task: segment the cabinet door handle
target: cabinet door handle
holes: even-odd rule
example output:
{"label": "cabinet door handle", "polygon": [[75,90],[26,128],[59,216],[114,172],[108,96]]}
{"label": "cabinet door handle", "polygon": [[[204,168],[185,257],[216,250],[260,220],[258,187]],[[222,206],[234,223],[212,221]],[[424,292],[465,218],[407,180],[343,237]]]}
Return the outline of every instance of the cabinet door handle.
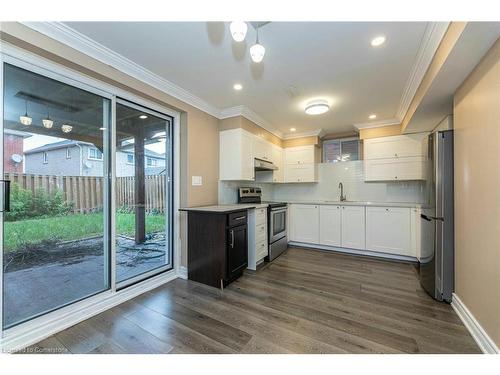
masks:
{"label": "cabinet door handle", "polygon": [[245,216],[241,216],[239,217],[232,219],[234,220],[241,220],[245,219]]}
{"label": "cabinet door handle", "polygon": [[234,230],[232,230],[230,231],[231,235],[231,242],[230,244],[231,248],[234,248]]}

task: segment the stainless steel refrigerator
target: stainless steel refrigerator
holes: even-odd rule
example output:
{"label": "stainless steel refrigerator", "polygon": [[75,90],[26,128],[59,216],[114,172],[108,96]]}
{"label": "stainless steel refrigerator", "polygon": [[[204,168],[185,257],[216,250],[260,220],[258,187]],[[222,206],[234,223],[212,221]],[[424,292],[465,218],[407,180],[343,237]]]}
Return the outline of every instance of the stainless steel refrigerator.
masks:
{"label": "stainless steel refrigerator", "polygon": [[432,297],[440,301],[451,302],[452,293],[454,288],[454,199],[453,194],[454,190],[453,163],[453,130],[432,133],[428,138],[428,159],[425,189],[425,198],[421,214],[421,242],[420,281],[422,286]]}

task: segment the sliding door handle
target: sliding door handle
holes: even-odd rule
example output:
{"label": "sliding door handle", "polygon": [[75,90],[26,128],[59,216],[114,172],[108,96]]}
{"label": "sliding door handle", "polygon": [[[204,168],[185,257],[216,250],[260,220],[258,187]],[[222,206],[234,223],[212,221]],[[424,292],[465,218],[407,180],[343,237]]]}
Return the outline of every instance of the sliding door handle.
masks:
{"label": "sliding door handle", "polygon": [[2,212],[9,212],[10,210],[10,185],[11,181],[9,180],[0,180],[0,182],[3,182],[4,186],[4,198],[3,207],[1,211]]}

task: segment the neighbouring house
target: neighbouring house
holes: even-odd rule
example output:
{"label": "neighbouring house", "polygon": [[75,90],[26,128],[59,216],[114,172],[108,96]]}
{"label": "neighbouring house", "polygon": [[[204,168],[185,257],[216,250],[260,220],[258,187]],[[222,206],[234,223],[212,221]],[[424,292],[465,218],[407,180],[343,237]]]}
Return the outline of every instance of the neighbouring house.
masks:
{"label": "neighbouring house", "polygon": [[23,173],[24,164],[23,155],[23,140],[26,138],[31,137],[30,133],[9,129],[5,128],[4,131],[4,155],[3,164],[5,173]]}
{"label": "neighbouring house", "polygon": [[[68,140],[58,142],[44,145],[24,152],[25,166],[25,173],[30,174],[56,175],[77,176],[103,176],[103,155],[100,149],[92,143]],[[133,150],[124,150],[116,152],[116,174],[118,177],[133,176],[135,169],[135,156]],[[160,174],[165,170],[165,156],[161,154],[146,149],[145,162],[145,171],[146,175]]]}

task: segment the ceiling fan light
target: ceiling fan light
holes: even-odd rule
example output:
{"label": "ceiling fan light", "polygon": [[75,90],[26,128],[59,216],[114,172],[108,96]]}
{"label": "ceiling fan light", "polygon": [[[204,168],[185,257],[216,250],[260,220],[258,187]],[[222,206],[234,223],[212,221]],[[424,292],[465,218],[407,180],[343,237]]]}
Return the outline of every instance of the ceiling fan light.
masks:
{"label": "ceiling fan light", "polygon": [[49,119],[51,118],[45,118],[47,119],[42,119],[42,123],[45,128],[49,129],[53,127],[53,120]]}
{"label": "ceiling fan light", "polygon": [[237,42],[241,42],[245,39],[248,28],[246,22],[242,21],[232,21],[230,25],[230,31],[233,39]]}
{"label": "ceiling fan light", "polygon": [[263,60],[265,53],[265,48],[261,44],[257,43],[250,48],[250,52],[251,56],[253,62],[258,63],[259,63]]}
{"label": "ceiling fan light", "polygon": [[22,116],[20,116],[20,121],[22,125],[28,126],[32,124],[32,118],[26,114]]}
{"label": "ceiling fan light", "polygon": [[305,108],[305,113],[309,115],[319,115],[325,113],[329,111],[330,107],[327,102],[322,100],[323,101],[316,101],[308,103]]}
{"label": "ceiling fan light", "polygon": [[63,124],[61,127],[61,129],[63,133],[67,133],[71,132],[73,128],[72,126],[67,124]]}

